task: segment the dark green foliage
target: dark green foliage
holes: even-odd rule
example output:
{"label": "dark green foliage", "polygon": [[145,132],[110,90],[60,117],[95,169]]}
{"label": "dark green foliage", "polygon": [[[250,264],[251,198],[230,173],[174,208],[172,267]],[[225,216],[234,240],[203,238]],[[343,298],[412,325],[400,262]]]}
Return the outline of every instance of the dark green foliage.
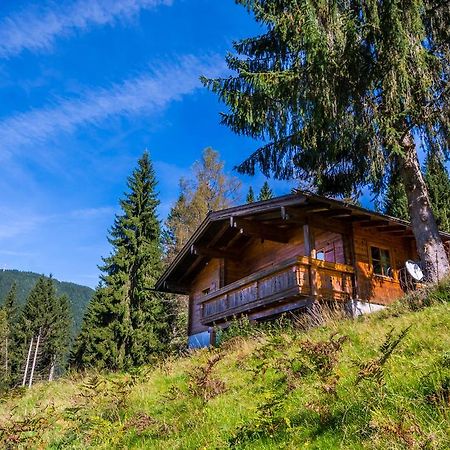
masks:
{"label": "dark green foliage", "polygon": [[450,75],[450,12],[447,1],[439,0],[420,0],[409,2],[351,0],[346,2],[317,0],[307,1],[277,0],[236,0],[249,11],[263,28],[262,34],[233,43],[235,54],[227,54],[227,64],[236,75],[217,79],[203,79],[204,84],[229,107],[229,112],[222,115],[222,122],[235,132],[267,142],[238,167],[239,172],[253,174],[258,166],[264,174],[282,178],[296,177],[313,183],[321,193],[349,195],[368,183],[378,192],[382,186],[392,155],[404,155],[405,135],[420,135],[429,152],[447,151],[450,137],[450,91],[447,86]]}
{"label": "dark green foliage", "polygon": [[271,189],[267,181],[265,181],[258,195],[258,201],[270,200],[271,199],[274,197],[273,191]]}
{"label": "dark green foliage", "polygon": [[394,169],[391,173],[388,179],[385,196],[383,200],[383,212],[388,215],[408,221],[409,221],[408,201],[405,189],[398,171]]}
{"label": "dark green foliage", "polygon": [[[0,306],[3,302],[14,283],[16,284],[16,290],[17,302],[19,306],[23,306],[29,294],[38,280],[42,275],[30,272],[24,272],[16,270],[4,270],[0,272]],[[65,295],[70,299],[71,309],[74,322],[73,328],[75,333],[80,329],[83,316],[94,291],[88,287],[69,282],[62,282],[52,278],[56,291],[57,295]]]}
{"label": "dark green foliage", "polygon": [[3,309],[5,310],[6,316],[10,330],[14,326],[19,312],[19,308],[17,300],[17,285],[15,281],[11,287],[11,288],[6,297],[3,304]]}
{"label": "dark green foliage", "polygon": [[143,364],[150,361],[151,357],[167,351],[171,336],[174,313],[173,301],[152,290],[162,268],[161,230],[156,210],[159,204],[156,191],[156,179],[149,156],[146,151],[138,162],[138,166],[127,181],[128,191],[120,202],[122,213],[117,215],[108,239],[113,249],[111,255],[103,259],[101,283],[88,308],[80,334],[77,339],[71,360],[78,367],[95,366],[116,370]]}
{"label": "dark green foliage", "polygon": [[250,186],[249,190],[246,197],[246,203],[253,203],[255,201],[255,197],[254,192],[252,186]]}
{"label": "dark green foliage", "polygon": [[443,159],[441,155],[429,153],[426,159],[424,171],[425,173],[425,178],[428,188],[430,199],[437,224],[442,231],[450,232],[450,178]]}
{"label": "dark green foliage", "polygon": [[11,367],[17,353],[17,347],[14,342],[14,338],[19,312],[19,308],[17,304],[16,287],[16,283],[13,284],[4,301],[3,305],[0,309],[0,383],[0,391],[10,385],[12,380],[12,376]]}
{"label": "dark green foliage", "polygon": [[40,334],[40,355],[36,371],[45,379],[48,378],[50,369],[53,363],[59,372],[63,371],[69,348],[72,321],[69,302],[66,296],[58,297],[51,278],[40,277],[31,291],[13,329],[13,339],[14,351],[11,368],[12,378],[15,383],[19,382],[23,374],[22,372],[25,362],[31,338],[36,337]]}

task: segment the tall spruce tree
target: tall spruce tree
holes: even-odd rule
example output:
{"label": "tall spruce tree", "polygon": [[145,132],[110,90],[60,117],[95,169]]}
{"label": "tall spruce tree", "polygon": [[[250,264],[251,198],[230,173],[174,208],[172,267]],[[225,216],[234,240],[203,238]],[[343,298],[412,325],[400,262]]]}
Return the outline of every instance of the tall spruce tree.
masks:
{"label": "tall spruce tree", "polygon": [[120,202],[122,213],[116,216],[114,224],[109,233],[109,241],[113,248],[111,255],[103,259],[101,283],[88,308],[80,334],[77,339],[71,360],[77,367],[94,366],[112,369],[124,369],[149,362],[153,355],[162,353],[168,349],[174,315],[173,306],[170,300],[160,294],[151,291],[162,269],[162,252],[160,223],[157,216],[159,201],[157,197],[155,173],[148,153],[146,151],[138,162],[138,166],[127,180],[128,191]]}
{"label": "tall spruce tree", "polygon": [[382,188],[386,174],[385,169],[393,158],[398,158],[401,177],[407,193],[409,212],[419,254],[432,280],[438,280],[449,272],[450,267],[432,210],[428,192],[420,166],[414,136],[421,136],[427,151],[431,153],[448,152],[450,139],[450,90],[447,85],[450,75],[450,10],[448,2],[443,0],[420,0],[403,2],[380,0],[312,1],[274,0],[237,0],[266,28],[262,34],[234,43],[235,55],[226,56],[228,65],[237,75],[216,79],[203,79],[204,83],[228,105],[230,113],[222,115],[222,122],[236,132],[269,142],[254,153],[239,166],[239,172],[253,174],[258,166],[265,175],[272,174],[279,178],[297,177],[304,180],[312,179],[321,193],[350,195],[368,183],[377,193]]}
{"label": "tall spruce tree", "polygon": [[431,202],[438,226],[442,231],[450,232],[450,180],[449,175],[444,163],[443,156],[438,154],[429,154],[426,159],[424,168],[425,178],[427,184]]}
{"label": "tall spruce tree", "polygon": [[31,339],[40,335],[40,342],[39,359],[37,363],[36,373],[48,380],[52,366],[61,371],[65,363],[69,349],[72,321],[69,302],[66,296],[57,297],[52,278],[40,277],[31,291],[25,303],[17,320],[17,324],[14,328],[13,342],[17,349],[12,365],[13,378],[16,383],[20,381]]}
{"label": "tall spruce tree", "polygon": [[258,201],[271,200],[274,196],[273,192],[269,185],[269,184],[266,179],[259,193],[258,197]]}

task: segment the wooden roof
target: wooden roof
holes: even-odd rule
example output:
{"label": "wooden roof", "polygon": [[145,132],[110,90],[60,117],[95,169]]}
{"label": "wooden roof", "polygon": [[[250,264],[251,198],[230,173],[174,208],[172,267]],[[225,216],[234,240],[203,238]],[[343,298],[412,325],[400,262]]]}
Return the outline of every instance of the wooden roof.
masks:
{"label": "wooden roof", "polygon": [[[208,213],[205,219],[156,283],[155,289],[160,291],[187,294],[192,280],[211,258],[239,258],[239,253],[252,237],[279,242],[288,242],[293,229],[303,223],[317,224],[328,227],[334,231],[345,232],[350,223],[359,222],[361,226],[373,228],[379,233],[389,233],[403,237],[413,238],[410,223],[387,215],[376,212],[339,200],[332,199],[303,191],[296,193]],[[450,241],[450,233],[440,233],[444,241]]]}

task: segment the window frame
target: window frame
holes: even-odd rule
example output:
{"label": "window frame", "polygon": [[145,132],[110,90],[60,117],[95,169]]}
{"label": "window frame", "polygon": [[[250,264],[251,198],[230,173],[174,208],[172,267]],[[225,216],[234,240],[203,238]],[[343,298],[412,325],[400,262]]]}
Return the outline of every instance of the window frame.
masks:
{"label": "window frame", "polygon": [[[369,243],[369,256],[370,264],[372,275],[383,279],[390,280],[396,280],[395,273],[394,261],[392,255],[392,248],[373,243]],[[383,251],[388,252],[389,264],[388,266],[391,270],[391,275],[386,274],[382,273],[376,273],[375,270],[374,259],[372,253],[373,248]],[[382,262],[381,255],[381,251],[380,253],[380,259],[375,259],[375,261]],[[380,264],[381,269],[383,270],[383,266]]]}

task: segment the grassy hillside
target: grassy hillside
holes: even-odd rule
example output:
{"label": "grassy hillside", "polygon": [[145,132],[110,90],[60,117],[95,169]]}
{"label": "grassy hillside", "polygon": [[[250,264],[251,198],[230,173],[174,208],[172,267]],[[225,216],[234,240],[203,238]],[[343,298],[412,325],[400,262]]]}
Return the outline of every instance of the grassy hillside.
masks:
{"label": "grassy hillside", "polygon": [[450,448],[449,404],[450,386],[450,293],[448,285],[424,298],[419,296],[386,311],[354,320],[333,320],[321,327],[304,332],[300,327],[275,326],[261,330],[242,329],[246,337],[229,337],[218,349],[198,351],[190,355],[161,362],[127,374],[76,374],[51,384],[38,385],[28,391],[13,393],[0,404],[0,444],[7,448],[84,449],[88,448],[153,449],[297,449],[304,448],[329,449],[340,448],[363,449],[439,449]]}
{"label": "grassy hillside", "polygon": [[[0,270],[0,306],[11,288],[12,284],[16,281],[17,285],[17,296],[19,304],[23,305],[29,293],[34,286],[41,275],[31,272],[26,272],[15,270]],[[74,321],[74,326],[75,330],[79,329],[86,307],[90,300],[94,291],[89,287],[67,282],[62,282],[54,279],[54,284],[58,295],[67,295],[71,302]]]}

